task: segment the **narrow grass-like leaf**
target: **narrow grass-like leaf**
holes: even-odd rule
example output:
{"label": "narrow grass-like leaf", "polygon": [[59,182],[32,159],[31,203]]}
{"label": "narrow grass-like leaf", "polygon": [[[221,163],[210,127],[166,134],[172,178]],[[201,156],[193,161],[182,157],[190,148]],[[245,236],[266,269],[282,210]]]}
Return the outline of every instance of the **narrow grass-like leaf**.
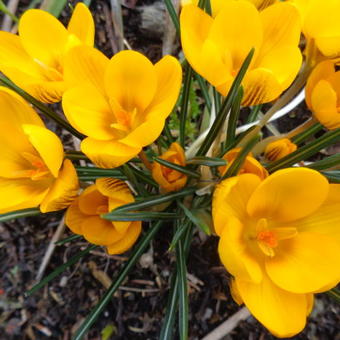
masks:
{"label": "narrow grass-like leaf", "polygon": [[59,245],[57,246],[64,245],[66,243],[70,242],[74,240],[82,238],[82,236],[80,235],[75,234],[73,235],[72,235],[64,239],[60,240],[56,242],[55,241],[55,245]]}
{"label": "narrow grass-like leaf", "polygon": [[63,272],[69,267],[79,261],[79,259],[86,255],[88,253],[92,250],[98,247],[97,245],[90,245],[84,250],[78,253],[72,257],[65,263],[58,267],[52,272],[48,275],[43,278],[40,282],[33,286],[30,290],[25,293],[26,296],[29,296],[36,292],[36,291],[40,289],[53,279]]}
{"label": "narrow grass-like leaf", "polygon": [[244,92],[242,86],[240,86],[234,101],[232,104],[229,117],[227,130],[226,143],[226,148],[230,145],[235,141],[237,122],[239,118],[241,103],[243,96]]}
{"label": "narrow grass-like leaf", "polygon": [[168,300],[166,308],[166,313],[163,322],[160,334],[159,340],[169,340],[173,339],[174,324],[175,322],[176,312],[178,305],[178,289],[179,283],[177,273],[175,273],[172,277],[170,285],[171,288],[170,288]]}
{"label": "narrow grass-like leaf", "polygon": [[323,128],[322,124],[318,123],[315,123],[315,124],[311,126],[304,131],[296,135],[291,138],[292,142],[298,145],[299,145],[312,136],[323,129]]}
{"label": "narrow grass-like leaf", "polygon": [[216,112],[219,112],[221,107],[221,96],[215,88],[213,88],[213,94],[215,109]]}
{"label": "narrow grass-like leaf", "polygon": [[42,214],[39,208],[29,208],[27,209],[19,210],[6,213],[2,214],[0,214],[0,222],[4,222],[18,218],[33,216],[36,216]]}
{"label": "narrow grass-like leaf", "polygon": [[338,289],[334,288],[326,292],[327,294],[339,303],[340,303],[340,291]]}
{"label": "narrow grass-like leaf", "polygon": [[249,53],[243,63],[238,73],[233,82],[228,94],[224,100],[215,120],[210,129],[206,137],[197,153],[197,156],[204,156],[208,151],[219,132],[228,114],[237,94],[238,89],[241,85],[243,78],[248,68],[254,54],[254,47]]}
{"label": "narrow grass-like leaf", "polygon": [[300,161],[308,159],[310,157],[324,148],[336,142],[340,141],[340,128],[326,133],[324,135],[308,144],[303,146],[292,153],[279,160],[272,163],[267,167],[268,172],[273,172],[278,170],[282,168],[291,166]]}
{"label": "narrow grass-like leaf", "polygon": [[90,162],[90,161],[86,155],[79,151],[66,151],[65,153],[65,157],[71,160],[85,160],[86,162]]}
{"label": "narrow grass-like leaf", "polygon": [[238,154],[237,156],[221,179],[222,180],[229,177],[236,176],[243,164],[247,156],[252,149],[258,141],[259,140],[259,136],[255,136],[246,144]]}
{"label": "narrow grass-like leaf", "polygon": [[247,124],[256,121],[258,119],[258,115],[260,112],[262,108],[263,104],[261,104],[252,107],[249,115],[246,122]]}
{"label": "narrow grass-like leaf", "polygon": [[184,213],[187,217],[194,225],[200,229],[209,236],[211,233],[209,226],[208,226],[200,219],[190,210],[181,202],[179,200],[177,203],[183,211]]}
{"label": "narrow grass-like leaf", "polygon": [[202,165],[212,167],[223,166],[227,164],[227,162],[223,159],[219,158],[215,158],[203,156],[198,156],[191,159],[187,160],[187,164],[200,165]]}
{"label": "narrow grass-like leaf", "polygon": [[185,130],[187,119],[187,114],[188,110],[189,100],[190,89],[193,71],[190,65],[187,63],[185,67],[185,72],[183,86],[182,91],[182,95],[180,105],[180,116],[179,137],[179,141],[182,147],[184,147],[185,143],[185,138],[186,134]]}
{"label": "narrow grass-like leaf", "polygon": [[208,90],[207,85],[205,81],[201,76],[196,73],[195,72],[195,77],[197,80],[199,85],[202,92],[203,97],[205,101],[207,107],[209,111],[211,111],[212,105]]}
{"label": "narrow grass-like leaf", "polygon": [[193,194],[197,189],[198,188],[193,187],[189,187],[180,191],[167,193],[167,194],[160,195],[156,195],[145,198],[133,203],[130,203],[119,207],[114,210],[113,212],[124,211],[129,211],[140,210],[161,204],[167,202],[172,201],[185,196]]}
{"label": "narrow grass-like leaf", "polygon": [[147,190],[146,191],[145,186],[136,179],[136,176],[132,168],[128,164],[124,164],[121,168],[124,175],[126,176],[129,181],[133,186],[138,193],[140,195],[145,196],[149,196],[149,194]]}
{"label": "narrow grass-like leaf", "polygon": [[313,169],[318,170],[322,170],[331,168],[335,166],[339,166],[340,164],[340,154],[334,154],[334,155],[327,157],[321,160],[315,162],[311,164],[307,165],[307,167]]}
{"label": "narrow grass-like leaf", "polygon": [[131,171],[133,171],[134,175],[139,178],[142,182],[146,183],[156,188],[160,187],[159,186],[153,179],[149,174],[149,173],[138,169],[134,167],[130,167]]}
{"label": "narrow grass-like leaf", "polygon": [[7,15],[11,17],[11,18],[14,22],[18,23],[19,19],[10,11],[8,9],[4,2],[1,0],[0,1],[0,11]]}
{"label": "narrow grass-like leaf", "polygon": [[116,278],[102,297],[96,306],[87,317],[86,319],[77,330],[73,340],[81,340],[87,332],[91,326],[96,320],[104,309],[108,303],[112,298],[112,296],[122,283],[142,254],[145,250],[148,245],[160,228],[162,224],[162,220],[154,224],[145,234],[134,248],[128,260],[125,265]]}
{"label": "narrow grass-like leaf", "polygon": [[186,256],[183,247],[183,240],[179,240],[176,246],[177,271],[179,285],[178,289],[179,297],[179,336],[180,340],[188,340],[188,317],[189,311],[188,302],[187,279]]}
{"label": "narrow grass-like leaf", "polygon": [[46,11],[47,11],[53,15],[58,18],[63,10],[67,3],[67,0],[44,0],[40,8]]}
{"label": "narrow grass-like leaf", "polygon": [[182,216],[175,213],[165,212],[155,212],[151,211],[139,212],[125,212],[116,211],[112,212],[109,212],[111,213],[101,215],[102,218],[107,220],[114,221],[142,221],[163,220],[169,220],[182,218]]}
{"label": "narrow grass-like leaf", "polygon": [[96,175],[105,176],[105,175],[109,177],[112,176],[112,177],[117,176],[122,176],[122,174],[120,170],[112,169],[105,169],[93,167],[91,167],[75,166],[76,170],[79,175]]}
{"label": "narrow grass-like leaf", "polygon": [[154,161],[168,168],[175,170],[184,174],[190,177],[196,178],[200,178],[200,174],[191,170],[190,171],[187,167],[178,165],[174,163],[170,162],[160,158],[154,158]]}
{"label": "narrow grass-like leaf", "polygon": [[340,170],[334,170],[332,171],[322,171],[321,173],[325,176],[326,176],[328,180],[332,183],[340,183]]}
{"label": "narrow grass-like leaf", "polygon": [[86,136],[83,135],[75,129],[68,123],[47,106],[37,100],[24,91],[14,84],[8,79],[2,76],[0,76],[0,83],[2,83],[7,87],[11,89],[17,93],[30,103],[37,108],[45,115],[49,118],[51,119],[64,128],[72,134],[80,139],[82,139]]}
{"label": "narrow grass-like leaf", "polygon": [[178,17],[175,9],[171,0],[164,0],[165,4],[167,8],[167,10],[174,25],[176,29],[178,36],[180,33],[180,25]]}
{"label": "narrow grass-like leaf", "polygon": [[177,244],[178,242],[183,236],[186,232],[188,228],[189,228],[191,224],[186,219],[186,221],[179,226],[178,226],[170,244],[169,249],[169,250],[173,250]]}

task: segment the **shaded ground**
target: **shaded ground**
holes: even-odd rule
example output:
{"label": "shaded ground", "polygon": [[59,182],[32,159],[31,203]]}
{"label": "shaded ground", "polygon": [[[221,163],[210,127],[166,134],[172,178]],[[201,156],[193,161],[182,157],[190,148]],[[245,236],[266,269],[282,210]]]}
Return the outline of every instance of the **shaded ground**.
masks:
{"label": "shaded ground", "polygon": [[[68,340],[105,291],[104,286],[117,275],[127,259],[128,254],[121,256],[107,256],[100,247],[84,258],[40,291],[27,299],[23,293],[34,285],[35,277],[50,240],[61,218],[61,213],[37,217],[26,218],[0,225],[0,340],[15,339],[53,339]],[[174,265],[174,255],[168,252],[169,242],[172,236],[171,225],[162,228],[149,248],[92,328],[86,339],[101,339],[101,332],[112,326],[112,335],[110,339],[158,339],[159,332],[166,304],[170,274]],[[239,309],[230,296],[228,290],[228,277],[217,256],[217,238],[208,238],[196,232],[190,251],[188,266],[190,313],[190,339],[199,339],[229,317]],[[293,339],[340,340],[340,309],[327,295],[317,297],[316,305],[305,331]],[[154,60],[159,60],[161,53],[161,38],[145,34],[140,30],[141,22],[139,8],[124,8],[125,36],[132,47],[144,53]],[[91,8],[94,13],[97,26],[97,40],[100,49],[110,56],[112,52],[110,43],[104,22],[105,17],[104,12],[108,5],[108,1],[93,1]],[[240,324],[226,339],[275,339],[252,317]],[[84,240],[78,240],[57,247],[47,268],[47,274],[88,245]],[[303,109],[281,121],[279,127],[282,131],[296,126],[310,114]],[[49,122],[49,127],[61,135],[62,131]],[[152,3],[152,1],[138,1],[137,6]],[[62,17],[66,23],[68,15],[66,10]],[[29,1],[21,1],[21,10]],[[69,145],[71,140],[64,135],[64,140]],[[70,235],[67,230],[63,237]]]}

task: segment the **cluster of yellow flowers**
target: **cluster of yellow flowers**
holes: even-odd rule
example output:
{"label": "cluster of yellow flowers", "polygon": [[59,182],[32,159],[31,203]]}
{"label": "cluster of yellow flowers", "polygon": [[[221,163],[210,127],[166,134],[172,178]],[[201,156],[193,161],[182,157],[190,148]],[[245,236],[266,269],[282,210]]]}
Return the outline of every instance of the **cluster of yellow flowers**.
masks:
{"label": "cluster of yellow flowers", "polygon": [[[340,184],[331,184],[317,171],[305,168],[288,168],[270,174],[250,152],[237,175],[220,181],[213,194],[212,209],[214,230],[219,239],[218,251],[223,264],[233,277],[231,288],[235,300],[246,305],[256,318],[275,335],[282,337],[292,336],[303,329],[313,303],[313,294],[325,291],[337,285],[340,279]],[[19,22],[18,35],[0,31],[0,70],[16,85],[44,104],[61,102],[66,119],[71,126],[85,136],[80,145],[81,150],[97,167],[110,169],[121,166],[142,152],[143,148],[156,141],[177,101],[182,83],[182,71],[179,60],[169,55],[154,64],[137,51],[121,51],[109,59],[93,46],[95,29],[92,15],[84,4],[78,3],[66,29],[52,14],[34,8],[25,12]],[[243,91],[242,106],[252,106],[273,101],[289,88],[301,69],[308,77],[305,93],[307,106],[326,128],[333,130],[340,127],[340,71],[336,70],[340,60],[340,0],[290,0],[283,2],[272,0],[211,0],[211,15],[197,6],[199,1],[184,1],[180,17],[181,41],[185,56],[192,68],[215,88],[222,96],[226,96],[249,51],[255,49],[253,58],[242,82]],[[105,246],[109,254],[119,254],[129,249],[141,233],[141,221],[107,221],[100,216],[120,206],[134,202],[134,198],[126,182],[112,178],[100,178],[80,193],[76,169],[70,160],[65,158],[63,147],[58,137],[46,127],[32,107],[13,91],[0,86],[0,149],[0,213],[39,206],[42,213],[68,208],[65,222],[74,233],[82,235],[91,243]],[[189,182],[188,175],[155,162],[147,167],[163,193],[180,190]],[[280,159],[295,151],[298,147],[286,137],[264,145],[264,159],[269,162]],[[173,142],[169,149],[159,156],[162,160],[185,168],[187,161],[182,146]],[[221,157],[227,163],[217,169],[221,179],[226,174],[242,149],[234,148]],[[305,39],[304,51],[299,48],[302,31]]]}

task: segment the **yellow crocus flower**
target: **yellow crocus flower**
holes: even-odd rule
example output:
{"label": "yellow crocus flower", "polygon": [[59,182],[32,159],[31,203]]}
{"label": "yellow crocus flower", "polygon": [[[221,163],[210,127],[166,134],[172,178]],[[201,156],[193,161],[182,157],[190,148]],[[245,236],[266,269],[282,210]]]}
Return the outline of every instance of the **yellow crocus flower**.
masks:
{"label": "yellow crocus flower", "polygon": [[279,139],[274,141],[270,143],[266,146],[264,154],[266,159],[270,161],[275,161],[280,159],[295,151],[297,149],[297,145],[293,143],[287,138],[281,138]]}
{"label": "yellow crocus flower", "polygon": [[[261,180],[265,179],[268,175],[268,173],[266,169],[255,159],[251,153],[246,157],[240,170],[239,169],[239,174],[242,174],[249,173],[257,175]],[[222,177],[227,171],[230,167],[241,150],[241,148],[234,148],[227,152],[222,158],[227,161],[227,165],[218,167],[218,171]]]}
{"label": "yellow crocus flower", "polygon": [[340,184],[328,184],[327,179],[315,170],[304,168],[289,168],[278,171],[261,181],[259,177],[252,174],[245,174],[227,179],[217,186],[213,198],[213,216],[215,231],[220,238],[218,249],[222,263],[234,277],[234,291],[237,301],[242,300],[254,316],[277,337],[287,337],[295,335],[304,328],[307,314],[311,311],[312,294],[325,291],[335,286],[340,281],[340,213]]}
{"label": "yellow crocus flower", "polygon": [[76,172],[70,160],[64,160],[64,156],[62,143],[56,135],[46,128],[43,122],[32,108],[22,98],[12,91],[0,86],[0,126],[1,130],[0,139],[0,213],[40,206],[40,211],[45,212],[59,210],[68,206],[76,196],[78,191],[78,181]]}
{"label": "yellow crocus flower", "polygon": [[109,254],[119,254],[125,252],[134,244],[141,232],[141,221],[125,222],[117,221],[113,222],[103,219],[100,216],[122,205],[134,202],[134,199],[127,185],[122,181],[111,178],[101,178],[96,180],[95,184],[87,187],[68,209],[65,218],[65,223],[74,233],[83,235],[86,240],[94,244],[106,246],[107,250]]}
{"label": "yellow crocus flower", "polygon": [[336,71],[334,62],[327,60],[318,64],[313,71],[308,79],[305,91],[306,95],[306,104],[320,122],[322,124],[327,128],[331,130],[340,127],[340,71]]}
{"label": "yellow crocus flower", "polygon": [[[166,192],[175,191],[180,189],[186,184],[187,180],[187,176],[184,174],[175,170],[171,169],[156,162],[154,162],[152,166],[152,175],[154,179],[161,187]],[[182,147],[177,143],[172,143],[169,149],[164,153],[160,157],[160,158],[180,166],[186,166],[186,161],[184,151]]]}
{"label": "yellow crocus flower", "polygon": [[110,168],[122,165],[140,152],[143,146],[149,145],[157,139],[163,128],[166,119],[176,102],[181,84],[182,73],[180,64],[176,59],[167,55],[154,65],[143,55],[134,51],[122,51],[113,56],[110,60],[97,50],[89,47],[80,46],[72,49],[68,54],[65,60],[65,80],[75,86],[65,92],[62,101],[64,112],[71,125],[88,137],[81,142],[81,150],[99,167]]}
{"label": "yellow crocus flower", "polygon": [[318,50],[324,57],[331,58],[340,56],[340,0],[288,0],[292,3],[299,9],[303,22],[302,30],[307,40],[307,45],[306,52],[310,58],[315,58],[313,50],[314,43]]}
{"label": "yellow crocus flower", "polygon": [[50,103],[59,102],[65,89],[64,74],[63,74],[65,54],[74,46],[82,44],[93,46],[94,42],[94,24],[92,16],[88,8],[83,3],[78,3],[69,22],[67,29],[53,16],[47,12],[37,9],[31,9],[25,12],[20,19],[18,29],[19,35],[6,32],[0,30],[0,71],[4,73],[11,81],[41,102]]}
{"label": "yellow crocus flower", "polygon": [[224,97],[227,93],[245,58],[252,48],[255,48],[255,55],[243,81],[244,92],[243,105],[248,106],[269,102],[275,99],[286,89],[290,86],[300,69],[302,58],[298,45],[300,36],[300,18],[298,10],[292,5],[287,3],[278,3],[268,7],[260,13],[254,5],[246,1],[227,1],[222,10],[213,18],[194,5],[188,5],[183,8],[180,16],[182,45],[185,56],[194,70],[210,82]]}

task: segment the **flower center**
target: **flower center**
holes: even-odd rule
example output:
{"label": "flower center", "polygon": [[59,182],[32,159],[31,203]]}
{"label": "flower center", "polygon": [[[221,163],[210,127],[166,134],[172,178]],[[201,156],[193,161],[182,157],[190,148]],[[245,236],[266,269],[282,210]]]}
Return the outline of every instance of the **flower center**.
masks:
{"label": "flower center", "polygon": [[256,240],[259,247],[262,252],[267,256],[274,257],[275,253],[274,247],[275,248],[279,245],[279,241],[291,238],[297,235],[297,229],[292,227],[287,227],[269,228],[267,219],[262,218],[257,221],[256,230]]}
{"label": "flower center", "polygon": [[49,177],[51,175],[49,170],[46,166],[42,159],[38,156],[28,152],[22,152],[21,155],[24,159],[30,163],[31,167],[31,169],[15,171],[12,175],[15,178],[30,178],[34,181]]}

